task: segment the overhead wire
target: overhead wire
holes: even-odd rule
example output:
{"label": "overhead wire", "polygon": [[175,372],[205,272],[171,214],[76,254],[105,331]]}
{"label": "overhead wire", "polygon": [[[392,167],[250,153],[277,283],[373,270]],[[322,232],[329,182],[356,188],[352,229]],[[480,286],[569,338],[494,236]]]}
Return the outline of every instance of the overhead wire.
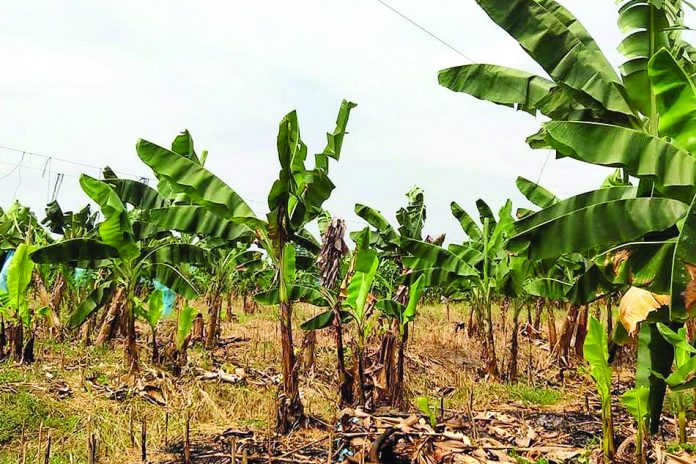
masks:
{"label": "overhead wire", "polygon": [[18,164],[18,183],[16,187],[13,196],[15,199],[17,195],[17,193],[22,183],[22,168],[26,153],[23,152],[19,163]]}
{"label": "overhead wire", "polygon": [[[477,63],[461,50],[436,34],[407,15],[383,0],[375,0],[380,4],[391,11],[441,44],[473,64]],[[62,162],[98,170],[101,176],[103,168],[98,166],[57,157],[55,156],[26,151],[4,145],[0,145],[0,149],[24,153],[28,153],[34,156],[43,157],[50,161],[52,159]],[[121,171],[114,170],[115,173],[135,178],[145,183],[150,183],[151,178]],[[549,154],[547,157],[541,169],[539,176],[540,180],[549,158]],[[260,204],[267,204],[263,200],[247,199],[248,202]],[[0,179],[1,180],[8,177],[16,170],[17,166]],[[364,224],[363,222],[347,220],[345,221],[358,224]],[[79,177],[68,174],[61,173],[72,177]],[[54,197],[56,193],[56,189],[54,186]],[[9,164],[5,162],[0,161],[0,163]]]}
{"label": "overhead wire", "polygon": [[[72,160],[59,157],[20,149],[0,144],[0,149],[29,155],[41,158],[54,160],[60,162],[93,169],[101,172],[104,168],[99,166]],[[154,180],[148,177],[119,170],[113,170],[115,173],[137,179],[143,179]]]}
{"label": "overhead wire", "polygon": [[[461,56],[472,64],[476,64],[476,62],[456,47],[440,37],[435,33],[430,30],[383,0],[375,0],[379,3],[420,30],[439,42],[446,47]],[[546,158],[540,170],[536,183],[538,186],[549,159],[552,150],[548,150]]]}
{"label": "overhead wire", "polygon": [[378,2],[422,31],[448,48],[461,56],[473,64],[476,62],[469,57],[456,47],[451,44],[432,32],[389,4],[382,0],[375,0]]}
{"label": "overhead wire", "polygon": [[[23,166],[23,169],[28,169],[34,171],[41,172],[41,177],[44,178],[47,171],[49,174],[49,186],[51,176],[55,174],[55,179],[52,192],[49,197],[47,188],[47,199],[50,198],[50,202],[56,200],[63,183],[64,177],[79,179],[80,176],[75,174],[53,171],[51,162],[55,160],[66,163],[99,170],[101,178],[102,169],[92,165],[54,157],[46,155],[42,155],[27,151],[15,149],[0,145],[0,149],[15,151],[33,156],[46,157],[47,160],[42,167],[27,166]],[[7,178],[19,169],[23,158],[20,162],[14,163],[0,160],[0,164],[12,166],[12,169],[6,174],[0,178],[2,180]],[[128,174],[133,177],[137,177],[138,181],[148,184],[152,179],[148,177]],[[246,199],[245,202],[263,205],[267,205],[267,201],[255,199]],[[366,222],[362,222],[350,220],[345,221],[362,225],[368,224]],[[15,190],[14,197],[16,198],[17,192],[21,184],[21,177],[20,182]],[[255,210],[255,214],[260,215],[265,214]],[[125,174],[124,172],[118,171],[113,172],[120,174]]]}

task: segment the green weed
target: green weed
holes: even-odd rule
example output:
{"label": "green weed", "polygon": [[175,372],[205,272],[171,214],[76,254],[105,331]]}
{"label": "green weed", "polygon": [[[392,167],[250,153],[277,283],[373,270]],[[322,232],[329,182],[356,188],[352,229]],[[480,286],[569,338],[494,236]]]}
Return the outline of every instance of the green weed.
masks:
{"label": "green weed", "polygon": [[547,406],[557,404],[561,399],[563,395],[562,392],[546,387],[536,387],[523,384],[514,384],[509,389],[509,395],[511,399],[520,401],[526,404],[532,405]]}

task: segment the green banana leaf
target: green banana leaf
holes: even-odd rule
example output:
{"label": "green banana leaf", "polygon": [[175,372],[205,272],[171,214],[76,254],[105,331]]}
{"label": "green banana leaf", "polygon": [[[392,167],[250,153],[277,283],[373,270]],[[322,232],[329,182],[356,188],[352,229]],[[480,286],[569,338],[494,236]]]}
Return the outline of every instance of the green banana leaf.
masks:
{"label": "green banana leaf", "polygon": [[202,165],[201,161],[195,151],[192,137],[188,130],[185,130],[176,136],[171,146],[171,151],[180,155],[197,164]]}
{"label": "green banana leaf", "polygon": [[16,311],[25,327],[29,326],[31,317],[27,295],[27,291],[32,277],[32,273],[35,266],[29,256],[32,246],[23,243],[18,246],[12,259],[8,267],[7,276],[7,299],[6,306]]}
{"label": "green banana leaf", "polygon": [[[659,322],[657,324],[657,328],[660,333],[675,349],[680,351],[688,356],[691,356],[688,354],[696,354],[696,348],[691,345],[687,337],[685,327],[681,327],[678,332],[673,331],[669,326]],[[677,365],[681,365],[684,362],[677,362]]]}
{"label": "green banana leaf", "polygon": [[177,205],[164,208],[149,209],[146,213],[146,219],[163,228],[194,234],[220,238],[230,241],[253,235],[253,231],[244,225],[235,223],[211,212],[204,207],[192,205]]}
{"label": "green banana leaf", "polygon": [[301,324],[301,329],[306,330],[317,330],[332,326],[335,314],[333,310],[329,310],[323,312],[316,316],[308,320]]}
{"label": "green banana leaf", "polygon": [[565,297],[575,304],[588,304],[600,298],[613,293],[618,290],[618,286],[607,278],[604,272],[596,265],[593,264],[579,276],[570,289],[566,289]]}
{"label": "green banana leaf", "polygon": [[669,20],[668,9],[663,2],[654,2],[650,0],[627,0],[620,6],[618,23],[620,32],[624,34],[630,34],[619,44],[619,51],[628,57],[628,61],[620,66],[623,82],[632,105],[638,107],[643,114],[649,117],[652,113],[651,90],[647,70],[648,60],[662,47],[669,46],[669,37],[668,28],[674,24]]}
{"label": "green banana leaf", "polygon": [[478,199],[476,202],[476,205],[479,212],[481,224],[483,224],[487,218],[488,219],[490,227],[494,228],[497,223],[497,221],[493,212],[489,205],[482,199]]}
{"label": "green banana leaf", "polygon": [[107,282],[100,285],[90,292],[84,300],[82,301],[71,315],[68,324],[68,328],[75,329],[80,326],[96,311],[108,303],[113,293],[113,287],[111,282]]}
{"label": "green banana leaf", "polygon": [[[318,330],[329,327],[332,325],[335,318],[335,312],[331,310],[327,310],[308,320],[301,324],[301,329],[306,330]],[[342,323],[347,323],[353,318],[348,311],[340,311],[340,314]]]}
{"label": "green banana leaf", "polygon": [[189,335],[193,325],[193,322],[197,312],[194,308],[190,306],[186,306],[180,313],[178,318],[177,327],[176,342],[176,346],[177,350],[181,350],[185,342]]}
{"label": "green banana leaf", "polygon": [[136,145],[136,149],[139,156],[155,173],[159,179],[167,181],[177,193],[183,193],[196,203],[225,218],[239,222],[247,222],[251,227],[258,226],[262,223],[256,217],[253,211],[239,195],[216,176],[209,171],[190,159],[145,140],[140,139]]}
{"label": "green banana leaf", "polygon": [[408,301],[403,311],[400,319],[402,326],[414,320],[416,315],[416,309],[424,288],[424,284],[425,282],[423,276],[419,276],[414,282],[410,284],[409,288]]}
{"label": "green banana leaf", "polygon": [[162,290],[156,289],[151,292],[148,298],[147,308],[145,308],[141,305],[142,312],[139,316],[147,321],[153,331],[158,324],[164,309]]}
{"label": "green banana leaf", "polygon": [[592,205],[621,199],[634,198],[638,190],[634,187],[611,187],[584,193],[565,199],[530,216],[523,218],[515,223],[515,233],[520,234],[541,224],[558,218],[566,215],[572,212]]}
{"label": "green banana leaf", "polygon": [[362,321],[365,314],[367,301],[379,263],[377,254],[374,250],[370,249],[368,244],[364,241],[359,247],[355,259],[354,272],[346,291],[346,298],[343,304],[352,309],[353,314],[358,321]]}
{"label": "green banana leaf", "polygon": [[478,276],[478,271],[468,263],[464,261],[448,250],[440,246],[421,241],[408,239],[404,239],[402,243],[403,248],[410,255],[403,258],[404,266],[410,269],[420,269],[437,268],[461,276]]}
{"label": "green banana leaf", "polygon": [[448,250],[452,253],[458,258],[464,261],[473,267],[477,266],[477,265],[483,261],[484,257],[483,253],[477,249],[473,247],[471,243],[462,245],[454,244],[448,245]]}
{"label": "green banana leaf", "polygon": [[406,238],[420,240],[422,239],[422,231],[426,215],[426,209],[424,201],[424,194],[422,189],[418,187],[414,187],[406,193],[409,201],[407,208],[400,208],[396,214],[397,221],[400,225],[399,229],[399,233],[402,239]]}
{"label": "green banana leaf", "polygon": [[293,243],[289,242],[285,244],[280,264],[281,268],[280,273],[281,277],[279,280],[279,295],[282,301],[290,301],[285,298],[290,295],[292,287],[294,286],[296,278],[296,251]]}
{"label": "green banana leaf", "polygon": [[693,82],[689,76],[666,49],[662,49],[653,56],[648,65],[648,73],[657,104],[659,116],[659,135],[665,137],[669,137],[678,145],[691,153],[696,153],[696,89]]}
{"label": "green banana leaf", "polygon": [[31,258],[35,263],[44,264],[52,264],[78,262],[94,262],[99,260],[116,259],[120,257],[119,251],[114,247],[108,244],[94,239],[82,238],[76,238],[72,239],[64,240],[38,248],[30,254]]}
{"label": "green banana leaf", "polygon": [[154,264],[171,264],[177,267],[179,263],[184,263],[197,264],[201,265],[209,262],[210,256],[209,251],[199,246],[181,243],[171,243],[162,245],[152,249],[143,249],[141,253],[144,261]]}
{"label": "green banana leaf", "polygon": [[667,187],[688,187],[691,192],[696,182],[696,159],[684,150],[666,140],[650,135],[643,131],[604,124],[585,122],[560,122],[554,121],[544,124],[547,143],[561,154],[586,162],[603,166],[626,168],[633,177],[655,179],[659,185]]}
{"label": "green banana leaf", "polygon": [[648,416],[649,408],[648,410],[649,396],[649,388],[642,386],[638,386],[624,393],[620,398],[621,403],[629,412],[636,421],[640,424],[644,424]]}
{"label": "green banana leaf", "polygon": [[[328,306],[328,302],[318,289],[304,285],[294,285],[289,290],[289,301],[303,302],[322,307]],[[255,301],[262,305],[278,305],[280,302],[279,292],[277,286],[275,288],[255,294]]]}
{"label": "green banana leaf", "polygon": [[609,280],[615,284],[626,284],[647,289],[654,293],[661,294],[669,294],[672,283],[672,264],[676,243],[675,239],[662,242],[652,242],[638,243],[624,247],[615,253],[606,254],[602,259],[596,260]]}
{"label": "green banana leaf", "polygon": [[[641,323],[638,338],[637,363],[635,377],[636,385],[650,388],[648,404],[649,408],[649,415],[648,422],[650,433],[654,434],[658,432],[660,419],[666,392],[666,384],[665,379],[670,374],[674,358],[674,347],[661,335],[656,323],[649,320]],[[662,317],[662,311],[653,312],[652,317]]]}
{"label": "green banana leaf", "polygon": [[553,0],[476,0],[490,18],[517,40],[522,47],[553,79],[557,83],[561,83],[590,96],[610,111],[629,115],[633,113],[623,94],[622,85],[612,66],[587,32],[573,15]]}
{"label": "green banana leaf", "polygon": [[471,216],[454,201],[450,203],[451,212],[459,222],[462,228],[469,238],[474,241],[479,241],[482,237],[481,228],[475,222]]}
{"label": "green banana leaf", "polygon": [[516,184],[521,193],[533,204],[541,208],[545,208],[558,202],[560,200],[555,195],[537,183],[520,176],[516,179]]}
{"label": "green banana leaf", "polygon": [[673,391],[678,391],[691,390],[696,388],[696,356],[688,359],[685,363],[680,366],[671,374],[667,377],[666,382]]}
{"label": "green banana leaf", "polygon": [[455,92],[464,92],[482,100],[490,101],[497,104],[517,108],[535,115],[537,111],[549,116],[549,111],[543,104],[549,93],[555,85],[553,81],[537,75],[519,70],[491,64],[471,64],[441,70],[438,74],[438,80],[439,84]]}
{"label": "green banana leaf", "polygon": [[358,105],[347,100],[343,100],[339,109],[336,122],[336,127],[332,133],[327,133],[327,144],[323,151],[315,156],[315,165],[317,168],[328,172],[329,167],[328,158],[331,158],[337,161],[339,160],[345,135],[347,134],[346,130],[351,110]]}
{"label": "green banana leaf", "polygon": [[399,247],[399,236],[397,232],[380,212],[370,207],[356,203],[355,208],[355,213],[378,231],[378,241],[377,246],[380,248],[384,248],[388,246]]}
{"label": "green banana leaf", "polygon": [[135,208],[141,210],[148,210],[154,208],[159,208],[166,206],[167,200],[159,194],[159,192],[146,184],[142,182],[129,179],[116,178],[112,179],[105,179],[104,182],[111,186],[123,203],[132,205]]}
{"label": "green banana leaf", "polygon": [[592,250],[605,250],[613,246],[637,240],[649,233],[663,231],[671,227],[686,214],[688,207],[680,201],[664,198],[635,198],[596,204],[573,212],[531,228],[511,238],[508,247],[513,250],[522,250],[526,248],[528,256],[532,259],[542,259],[556,257],[568,253]]}
{"label": "green banana leaf", "polygon": [[198,297],[200,293],[191,281],[175,264],[173,265],[166,262],[152,262],[141,270],[142,277],[146,277],[152,280],[156,280],[172,290],[176,293],[188,299],[194,299]]}
{"label": "green banana leaf", "polygon": [[590,366],[590,373],[596,383],[599,394],[603,401],[608,400],[611,396],[612,374],[608,361],[609,357],[608,350],[608,338],[603,326],[594,316],[590,316],[588,323],[588,330],[583,347],[583,356]]}
{"label": "green banana leaf", "polygon": [[99,205],[105,219],[98,227],[100,237],[103,242],[119,250],[120,259],[131,260],[138,256],[139,250],[133,235],[132,225],[126,208],[112,187],[107,183],[83,174],[80,177],[80,185],[87,195]]}
{"label": "green banana leaf", "polygon": [[566,282],[556,279],[545,277],[538,277],[524,282],[523,288],[525,293],[532,296],[542,297],[552,300],[562,300],[566,298],[566,293],[573,287],[572,283]]}
{"label": "green banana leaf", "polygon": [[138,220],[134,220],[132,223],[133,236],[135,240],[140,242],[150,240],[159,240],[173,237],[170,230],[164,229],[154,223],[149,222],[145,222]]}

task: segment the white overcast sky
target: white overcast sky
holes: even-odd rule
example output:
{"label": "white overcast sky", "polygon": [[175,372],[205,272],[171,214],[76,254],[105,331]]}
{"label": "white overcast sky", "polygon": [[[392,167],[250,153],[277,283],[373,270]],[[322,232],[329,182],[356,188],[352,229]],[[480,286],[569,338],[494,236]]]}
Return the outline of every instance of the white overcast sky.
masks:
{"label": "white overcast sky", "polygon": [[[356,201],[376,207],[392,219],[410,186],[419,185],[425,190],[428,209],[427,233],[447,232],[450,242],[464,237],[448,208],[453,199],[473,213],[475,199],[484,198],[496,209],[510,196],[517,206],[529,206],[516,191],[514,181],[519,174],[536,181],[548,152],[528,149],[523,139],[538,128],[540,119],[445,90],[437,84],[437,71],[467,61],[374,0],[214,1],[1,1],[0,16],[0,144],[149,177],[153,175],[134,153],[135,142],[140,137],[167,146],[178,132],[188,127],[199,149],[209,149],[208,167],[240,193],[260,213],[265,212],[265,197],[278,171],[275,147],[277,124],[285,113],[297,108],[303,137],[312,153],[322,149],[343,97],[358,103],[352,115],[341,161],[331,169],[336,188],[327,206],[331,212],[350,221],[351,229],[360,227],[352,208]],[[386,0],[391,4],[475,60],[540,71],[529,57],[470,0]],[[0,206],[7,207],[16,196],[41,216],[54,179],[42,172],[46,160],[26,155],[20,169],[13,169],[23,155],[0,149]],[[616,3],[608,0],[566,0],[561,2],[579,17],[615,65],[623,61],[616,49],[621,37],[616,27]],[[550,157],[540,182],[562,197],[596,187],[608,171]],[[65,209],[78,208],[87,201],[75,178],[82,170],[97,176],[97,171],[52,161],[52,170],[67,174],[57,197]]]}

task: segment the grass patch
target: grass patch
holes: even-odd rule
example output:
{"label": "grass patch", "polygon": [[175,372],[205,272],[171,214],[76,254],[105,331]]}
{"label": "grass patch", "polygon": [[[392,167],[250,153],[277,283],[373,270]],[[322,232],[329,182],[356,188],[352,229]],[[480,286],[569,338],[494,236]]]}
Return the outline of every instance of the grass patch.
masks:
{"label": "grass patch", "polygon": [[549,464],[548,460],[544,458],[540,458],[534,461],[532,461],[521,456],[514,450],[509,451],[509,456],[514,459],[517,464]]}
{"label": "grass patch", "polygon": [[681,444],[677,443],[673,443],[667,446],[667,451],[670,453],[677,453],[681,451],[684,451],[688,453],[696,453],[696,444],[690,443],[685,443]]}
{"label": "grass patch", "polygon": [[28,430],[33,429],[38,427],[40,423],[48,417],[48,410],[32,395],[26,392],[20,392],[14,393],[0,393],[0,404],[2,404],[2,412],[0,415],[0,444],[7,443],[12,441],[20,437],[23,429]]}
{"label": "grass patch", "polygon": [[61,411],[56,410],[43,400],[25,391],[20,391],[16,393],[0,393],[0,403],[2,407],[0,414],[0,445],[20,439],[23,429],[27,434],[34,433],[41,425],[45,428],[71,433],[78,427],[81,419],[77,416],[65,414]]}
{"label": "grass patch", "polygon": [[525,404],[531,405],[546,406],[555,405],[562,399],[563,395],[560,391],[545,387],[536,387],[523,384],[514,384],[509,389],[509,397],[514,400],[520,401]]}
{"label": "grass patch", "polygon": [[12,367],[9,363],[0,363],[0,384],[7,383],[19,382],[23,380],[22,374],[20,370]]}

